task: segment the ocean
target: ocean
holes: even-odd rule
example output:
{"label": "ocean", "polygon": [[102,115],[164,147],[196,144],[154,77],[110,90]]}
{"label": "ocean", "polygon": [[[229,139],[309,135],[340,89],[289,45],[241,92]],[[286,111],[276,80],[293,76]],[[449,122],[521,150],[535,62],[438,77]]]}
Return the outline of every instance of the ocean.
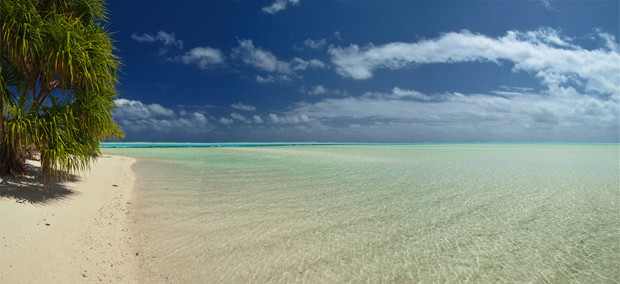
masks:
{"label": "ocean", "polygon": [[165,148],[104,148],[103,153],[138,158],[133,170],[138,174],[136,194],[130,207],[135,229],[139,234],[144,273],[153,281],[173,283],[284,283],[299,282],[322,283],[361,282],[484,282],[618,283],[620,277],[620,148],[618,144],[492,143],[488,144],[363,144],[276,145],[175,145]]}

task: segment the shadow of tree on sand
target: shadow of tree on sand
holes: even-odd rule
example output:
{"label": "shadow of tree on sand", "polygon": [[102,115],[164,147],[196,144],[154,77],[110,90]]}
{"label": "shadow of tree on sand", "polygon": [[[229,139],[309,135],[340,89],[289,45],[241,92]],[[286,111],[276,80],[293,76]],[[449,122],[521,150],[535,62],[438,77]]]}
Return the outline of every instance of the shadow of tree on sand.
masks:
{"label": "shadow of tree on sand", "polygon": [[[28,172],[26,176],[18,178],[11,178],[8,176],[4,176],[0,177],[0,197],[4,197],[12,199],[19,203],[28,202],[34,204],[44,204],[53,201],[61,200],[69,197],[75,194],[75,192],[67,188],[64,183],[58,178],[51,186],[44,186],[41,182],[40,166],[29,164],[28,167]],[[64,181],[73,182],[80,178],[76,175],[70,174]],[[57,171],[55,176],[57,177],[64,176],[64,172]]]}

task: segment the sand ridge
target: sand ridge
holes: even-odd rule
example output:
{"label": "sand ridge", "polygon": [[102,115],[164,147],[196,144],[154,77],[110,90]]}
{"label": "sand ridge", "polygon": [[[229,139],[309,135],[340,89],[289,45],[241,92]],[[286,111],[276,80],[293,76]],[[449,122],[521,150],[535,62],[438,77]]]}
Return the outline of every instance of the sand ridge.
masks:
{"label": "sand ridge", "polygon": [[7,179],[0,181],[0,283],[139,283],[137,273],[139,253],[132,238],[136,239],[129,230],[129,207],[133,193],[136,177],[131,169],[134,159],[120,156],[102,155],[87,173],[77,176],[55,186],[53,190],[46,189],[38,183],[38,162],[29,162],[29,176],[15,180]]}

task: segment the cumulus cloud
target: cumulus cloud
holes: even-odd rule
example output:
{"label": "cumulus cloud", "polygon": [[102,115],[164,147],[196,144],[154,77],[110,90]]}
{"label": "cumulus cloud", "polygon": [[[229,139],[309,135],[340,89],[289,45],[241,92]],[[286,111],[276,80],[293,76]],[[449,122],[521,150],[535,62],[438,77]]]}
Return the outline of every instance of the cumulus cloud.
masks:
{"label": "cumulus cloud", "polygon": [[299,88],[299,92],[305,94],[312,95],[310,96],[319,95],[344,95],[346,96],[351,95],[346,91],[341,91],[336,89],[332,89],[328,88],[323,85],[317,85],[310,87],[302,86]]}
{"label": "cumulus cloud", "polygon": [[114,111],[115,117],[122,119],[132,119],[130,120],[144,119],[154,117],[169,117],[174,116],[175,112],[158,104],[143,104],[142,102],[138,101],[123,99],[116,99],[115,101],[117,108],[115,112]]}
{"label": "cumulus cloud", "polygon": [[271,122],[275,123],[279,123],[279,119],[277,115],[275,114],[269,114],[269,119],[270,117]]}
{"label": "cumulus cloud", "polygon": [[267,75],[263,76],[259,75],[256,76],[256,81],[262,84],[280,82],[287,82],[291,80],[291,77],[296,77],[296,71],[305,70],[309,68],[324,68],[327,66],[321,61],[316,59],[306,60],[296,57],[289,61],[280,60],[272,53],[254,45],[253,40],[239,40],[239,46],[233,49],[231,55],[232,58],[238,59],[242,62],[261,71],[272,73],[276,73],[278,75]]}
{"label": "cumulus cloud", "polygon": [[323,85],[317,85],[319,86],[315,86],[310,92],[311,95],[317,95],[324,94],[328,91],[327,90]]}
{"label": "cumulus cloud", "polygon": [[226,125],[232,124],[234,122],[233,119],[224,117],[220,118],[219,122]]}
{"label": "cumulus cloud", "polygon": [[[407,99],[411,99],[421,101],[428,101],[433,100],[433,97],[414,90],[408,90],[395,87],[394,89],[393,87],[391,94],[383,95],[384,98],[393,99],[401,99],[399,100]],[[434,99],[441,98],[441,96],[440,95],[436,95]]]}
{"label": "cumulus cloud", "polygon": [[190,104],[178,104],[180,105],[176,105],[176,107],[181,108],[199,109],[203,110],[217,108],[216,106],[209,104],[204,105]]}
{"label": "cumulus cloud", "polygon": [[[464,94],[456,92],[429,95],[417,91],[395,87],[389,92],[369,92],[357,97],[328,98],[312,103],[299,103],[290,111],[277,115],[270,116],[273,123],[281,123],[281,117],[305,116],[308,121],[320,121],[340,130],[339,135],[346,135],[345,125],[356,125],[349,128],[351,137],[376,141],[416,141],[417,133],[429,140],[479,141],[499,139],[517,141],[586,141],[595,137],[601,141],[617,141],[619,134],[619,110],[617,101],[582,94],[572,87],[561,87],[542,93],[537,93],[530,89],[516,88],[506,88],[486,94]],[[370,139],[374,134],[383,136]]]}
{"label": "cumulus cloud", "polygon": [[240,103],[233,103],[235,104],[231,104],[230,106],[235,109],[247,111],[255,111],[256,109],[256,107],[251,105],[248,105]]}
{"label": "cumulus cloud", "polygon": [[607,49],[618,52],[619,50],[618,43],[617,45],[616,39],[613,35],[603,32],[599,29],[597,29],[596,32],[596,37],[600,38],[603,42]]}
{"label": "cumulus cloud", "polygon": [[300,0],[275,0],[271,5],[263,7],[262,10],[265,13],[271,14],[275,14],[287,8],[288,4],[294,5],[298,5],[300,2]]}
{"label": "cumulus cloud", "polygon": [[233,50],[233,55],[241,59],[244,63],[254,67],[261,70],[269,72],[290,73],[291,69],[288,63],[283,61],[278,60],[278,58],[270,52],[254,46],[252,40],[239,40],[239,46]]}
{"label": "cumulus cloud", "polygon": [[308,93],[311,95],[317,95],[324,94],[328,91],[327,90],[323,85],[318,85],[311,89]]}
{"label": "cumulus cloud", "polygon": [[205,70],[211,69],[220,64],[224,63],[224,56],[222,52],[218,49],[213,48],[209,47],[197,47],[192,49],[179,58],[185,64],[193,64],[197,65],[200,69]]}
{"label": "cumulus cloud", "polygon": [[334,36],[337,38],[335,39],[342,40],[341,33],[338,31],[334,31]]}
{"label": "cumulus cloud", "polygon": [[174,33],[168,33],[164,31],[159,31],[155,34],[145,33],[141,35],[134,33],[131,36],[131,38],[138,42],[160,42],[167,46],[173,46],[183,50],[183,40],[177,40]]}
{"label": "cumulus cloud", "polygon": [[[490,62],[499,63],[506,61],[514,63],[513,70],[531,72],[550,88],[560,86],[572,80],[584,85],[587,91],[593,91],[602,94],[612,94],[617,100],[620,92],[617,79],[620,75],[620,56],[617,49],[612,49],[612,43],[598,49],[588,50],[574,44],[570,38],[564,37],[556,30],[545,28],[529,32],[509,31],[505,36],[494,38],[466,31],[446,33],[438,38],[412,43],[395,42],[379,46],[360,47],[355,44],[344,48],[331,46],[328,51],[338,73],[343,76],[359,80],[371,78],[377,68],[399,69],[418,64],[471,62]],[[599,33],[600,37],[608,39],[606,42],[616,43],[616,39],[609,34]]]}
{"label": "cumulus cloud", "polygon": [[178,113],[171,109],[166,108],[158,104],[145,104],[139,101],[124,99],[116,99],[115,101],[117,108],[112,115],[122,128],[127,131],[168,133],[173,132],[202,133],[207,132],[211,129],[208,120],[203,114],[196,112],[189,113],[183,110],[179,111]]}
{"label": "cumulus cloud", "polygon": [[551,1],[549,0],[541,0],[541,3],[544,8],[548,10],[553,10],[551,11],[555,10],[553,6],[551,5]]}
{"label": "cumulus cloud", "polygon": [[256,80],[257,82],[262,84],[277,83],[284,83],[292,81],[291,77],[285,74],[281,74],[279,75],[268,75],[263,77],[263,76],[258,75],[256,76]]}
{"label": "cumulus cloud", "polygon": [[231,113],[231,115],[230,115],[233,119],[238,120],[245,123],[249,123],[252,121],[250,120],[244,116],[238,113]]}
{"label": "cumulus cloud", "polygon": [[312,49],[317,49],[317,50],[322,48],[326,45],[326,41],[324,38],[316,40],[308,39],[307,38],[304,42],[304,46],[305,46]]}
{"label": "cumulus cloud", "polygon": [[230,125],[237,121],[241,122],[245,124],[261,124],[265,121],[258,115],[254,115],[251,117],[247,117],[239,113],[234,112],[230,114],[230,117],[224,117],[220,118],[219,122],[222,124],[226,125]]}
{"label": "cumulus cloud", "polygon": [[307,115],[303,114],[291,114],[279,115],[271,113],[272,114],[269,114],[270,121],[273,123],[286,124],[295,124],[299,123],[310,122],[311,120]]}
{"label": "cumulus cloud", "polygon": [[[181,62],[185,64],[194,64],[203,70],[207,70],[215,68],[216,66],[224,63],[225,57],[222,51],[218,49],[209,47],[195,47],[180,56],[165,58],[169,61]],[[159,55],[164,56],[167,54],[169,46],[174,46],[180,49],[183,49],[183,41],[175,39],[175,33],[168,33],[160,30],[157,34],[146,34],[138,35],[134,33],[131,37],[138,42],[161,42],[166,48],[160,49]]]}
{"label": "cumulus cloud", "polygon": [[253,118],[254,123],[255,123],[259,124],[264,122],[262,118],[260,116],[256,115],[254,115]]}
{"label": "cumulus cloud", "polygon": [[296,57],[291,62],[293,70],[305,70],[308,68],[324,68],[325,64],[321,61],[316,59],[312,59],[307,61]]}
{"label": "cumulus cloud", "polygon": [[263,84],[274,83],[277,81],[276,78],[270,75],[266,77],[265,77],[258,75],[256,77],[256,81],[259,83]]}
{"label": "cumulus cloud", "polygon": [[257,74],[256,79],[257,82],[263,84],[274,83],[278,80],[276,78],[270,75],[265,77],[258,75]]}

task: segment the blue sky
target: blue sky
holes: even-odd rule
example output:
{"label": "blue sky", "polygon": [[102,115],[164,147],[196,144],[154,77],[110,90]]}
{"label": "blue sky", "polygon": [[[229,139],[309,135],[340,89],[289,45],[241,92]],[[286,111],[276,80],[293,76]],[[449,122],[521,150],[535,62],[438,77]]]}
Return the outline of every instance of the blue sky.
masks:
{"label": "blue sky", "polygon": [[447,142],[514,141],[619,142],[620,60],[618,45],[620,21],[618,1],[334,1],[277,0],[273,1],[112,1],[108,3],[111,30],[124,66],[114,116],[127,135],[124,141],[251,142],[288,142],[309,141],[332,142]]}

